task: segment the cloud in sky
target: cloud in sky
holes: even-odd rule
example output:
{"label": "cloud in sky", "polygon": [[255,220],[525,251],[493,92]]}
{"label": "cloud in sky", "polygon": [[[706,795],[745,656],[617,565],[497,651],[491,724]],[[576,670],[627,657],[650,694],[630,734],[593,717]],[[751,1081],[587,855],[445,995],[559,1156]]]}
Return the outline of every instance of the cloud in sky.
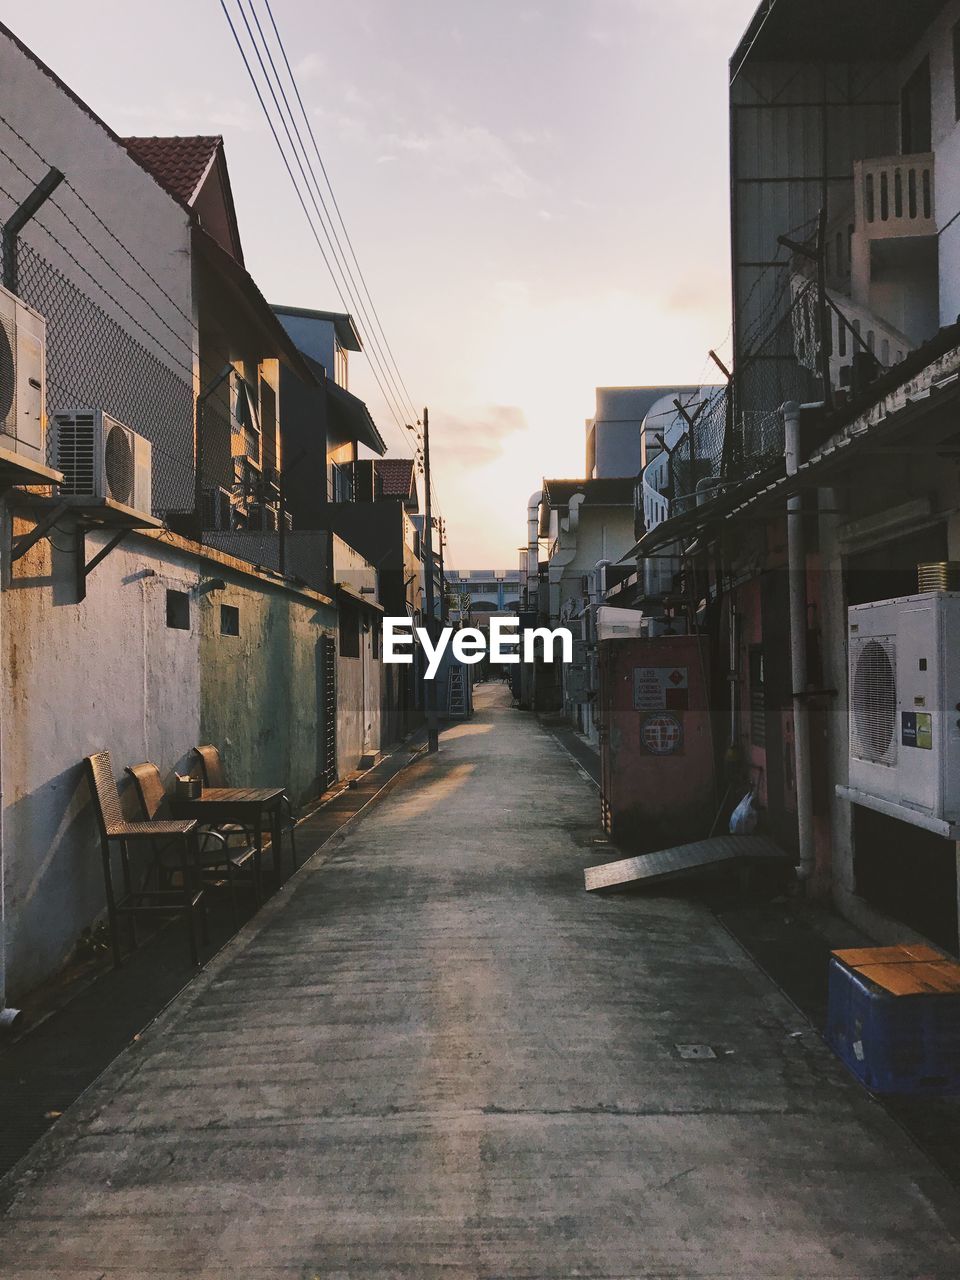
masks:
{"label": "cloud in sky", "polygon": [[485,466],[503,455],[510,437],[527,430],[528,425],[522,408],[515,405],[497,405],[486,407],[467,417],[453,415],[442,410],[434,414],[431,421],[432,443],[432,455],[444,470],[452,466]]}

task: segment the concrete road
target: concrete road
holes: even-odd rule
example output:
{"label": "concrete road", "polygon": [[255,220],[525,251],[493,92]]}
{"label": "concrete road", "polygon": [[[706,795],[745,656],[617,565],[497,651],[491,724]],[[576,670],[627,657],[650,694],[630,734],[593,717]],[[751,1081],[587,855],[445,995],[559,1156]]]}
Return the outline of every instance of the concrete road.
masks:
{"label": "concrete road", "polygon": [[[851,1083],[815,1035],[703,909],[675,897],[587,897],[581,868],[598,857],[595,792],[555,741],[494,687],[478,691],[476,719],[443,735],[441,755],[416,765],[394,791],[298,877],[34,1149],[0,1226],[0,1276],[14,1278],[157,1278],[537,1277],[950,1278],[960,1275],[956,1197],[896,1126]],[[711,1045],[716,1058],[685,1060],[675,1047],[689,1043]]]}

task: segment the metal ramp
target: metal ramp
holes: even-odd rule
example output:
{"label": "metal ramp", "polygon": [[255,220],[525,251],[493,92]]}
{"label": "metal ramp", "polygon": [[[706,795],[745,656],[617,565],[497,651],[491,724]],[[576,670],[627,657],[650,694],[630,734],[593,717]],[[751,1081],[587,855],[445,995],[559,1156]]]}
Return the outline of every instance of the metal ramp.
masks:
{"label": "metal ramp", "polygon": [[620,860],[584,869],[585,890],[590,891],[616,888],[635,883],[649,884],[716,866],[744,862],[792,862],[794,858],[765,837],[725,835]]}

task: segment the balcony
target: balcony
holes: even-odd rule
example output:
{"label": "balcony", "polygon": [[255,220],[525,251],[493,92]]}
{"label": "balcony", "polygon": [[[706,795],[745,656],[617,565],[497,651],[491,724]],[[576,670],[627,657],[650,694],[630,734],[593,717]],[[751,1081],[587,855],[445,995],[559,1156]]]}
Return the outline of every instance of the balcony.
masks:
{"label": "balcony", "polygon": [[854,166],[854,219],[855,233],[869,241],[887,240],[906,237],[936,236],[934,177],[934,156],[931,152],[857,161]]}

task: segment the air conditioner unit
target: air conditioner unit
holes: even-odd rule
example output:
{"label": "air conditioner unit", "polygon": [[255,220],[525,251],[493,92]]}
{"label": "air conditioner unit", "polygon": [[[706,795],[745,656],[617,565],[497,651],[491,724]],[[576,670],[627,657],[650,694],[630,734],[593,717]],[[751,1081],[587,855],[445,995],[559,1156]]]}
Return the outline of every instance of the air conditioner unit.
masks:
{"label": "air conditioner unit", "polygon": [[258,503],[252,503],[248,509],[247,528],[252,531],[271,532],[276,532],[278,528],[278,513],[276,508]]}
{"label": "air conditioner unit", "polygon": [[233,527],[233,516],[234,506],[231,491],[220,486],[215,486],[203,489],[203,526],[204,530],[221,531],[230,531]]}
{"label": "air conditioner unit", "polygon": [[43,317],[20,301],[14,294],[0,286],[0,446],[10,449],[33,462],[45,464],[45,322]]}
{"label": "air conditioner unit", "polygon": [[91,502],[110,500],[149,516],[152,510],[151,445],[148,440],[100,410],[71,410],[58,412],[53,415],[55,433],[56,467],[64,474],[60,489],[61,496]]}
{"label": "air conditioner unit", "polygon": [[934,592],[852,607],[848,610],[849,782],[851,789],[939,820],[960,822],[960,608],[960,593]]}
{"label": "air conditioner unit", "polygon": [[661,552],[644,557],[643,566],[644,595],[648,597],[658,597],[669,594],[673,591],[675,577],[680,571],[680,557],[671,556]]}

